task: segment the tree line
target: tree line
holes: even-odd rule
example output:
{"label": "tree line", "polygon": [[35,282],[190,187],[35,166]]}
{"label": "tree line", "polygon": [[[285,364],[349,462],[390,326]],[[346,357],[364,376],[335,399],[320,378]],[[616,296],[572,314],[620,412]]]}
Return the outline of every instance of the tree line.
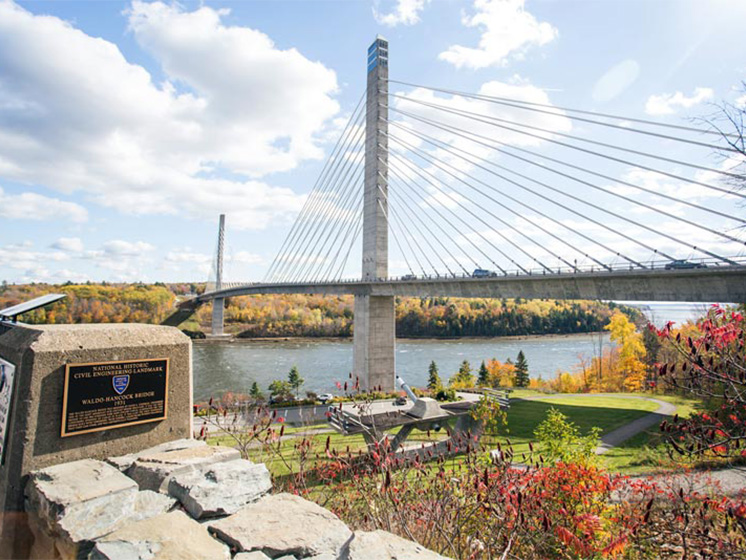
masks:
{"label": "tree line", "polygon": [[[430,298],[396,298],[396,327],[398,336],[410,337],[510,336],[599,332],[610,320],[615,310],[621,310],[632,319],[640,317],[638,310],[609,303],[590,301],[576,301],[434,297]],[[116,323],[121,322],[160,323],[173,311],[177,303],[204,291],[204,284],[189,283],[171,284],[76,284],[68,283],[63,285],[36,284],[0,286],[0,309],[52,292],[65,293],[68,297],[55,304],[24,315],[23,320],[29,323]],[[238,296],[225,300],[225,317],[226,331],[244,338],[281,337],[347,337],[352,335],[354,308],[353,296],[288,295]],[[192,332],[210,332],[211,308],[206,305],[198,309],[193,317],[181,325],[182,329]]]}

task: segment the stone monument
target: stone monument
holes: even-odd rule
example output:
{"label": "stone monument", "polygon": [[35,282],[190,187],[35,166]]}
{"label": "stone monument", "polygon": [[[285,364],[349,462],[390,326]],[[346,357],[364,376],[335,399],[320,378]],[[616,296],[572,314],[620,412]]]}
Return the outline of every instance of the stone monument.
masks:
{"label": "stone monument", "polygon": [[0,336],[0,503],[3,516],[0,528],[0,557],[23,557],[29,545],[24,510],[24,488],[30,471],[83,459],[99,459],[131,453],[166,442],[192,436],[192,394],[191,341],[176,328],[138,324],[85,324],[69,325],[15,326]]}

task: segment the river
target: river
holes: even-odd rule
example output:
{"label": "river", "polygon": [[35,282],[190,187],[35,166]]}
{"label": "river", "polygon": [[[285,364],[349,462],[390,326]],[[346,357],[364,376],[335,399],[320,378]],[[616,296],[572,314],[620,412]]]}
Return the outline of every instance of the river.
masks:
{"label": "river", "polygon": [[[264,391],[273,379],[286,379],[288,370],[295,364],[305,380],[304,390],[339,393],[335,386],[336,381],[344,382],[352,368],[352,340],[318,339],[261,340],[254,340],[198,343],[194,344],[194,396],[197,401],[220,395],[226,391],[247,393],[255,380]],[[428,367],[432,359],[437,363],[441,378],[445,381],[457,371],[463,360],[468,360],[475,371],[483,360],[494,358],[504,361],[509,358],[514,360],[521,349],[525,353],[531,377],[553,378],[557,370],[570,370],[577,364],[580,354],[590,358],[598,353],[599,339],[605,346],[610,344],[607,334],[583,334],[562,336],[543,336],[511,338],[415,339],[398,339],[396,351],[396,371],[409,383],[415,386],[423,386],[427,383]],[[641,308],[657,324],[661,325],[669,320],[681,322],[698,315],[705,307],[701,304],[665,304],[651,303]]]}

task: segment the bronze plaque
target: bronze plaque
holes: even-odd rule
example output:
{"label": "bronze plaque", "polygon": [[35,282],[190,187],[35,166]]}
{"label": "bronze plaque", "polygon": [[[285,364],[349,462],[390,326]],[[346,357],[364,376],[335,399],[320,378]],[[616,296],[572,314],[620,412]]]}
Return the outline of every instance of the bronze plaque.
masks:
{"label": "bronze plaque", "polygon": [[168,386],[168,358],[66,365],[61,433],[62,437],[166,419]]}

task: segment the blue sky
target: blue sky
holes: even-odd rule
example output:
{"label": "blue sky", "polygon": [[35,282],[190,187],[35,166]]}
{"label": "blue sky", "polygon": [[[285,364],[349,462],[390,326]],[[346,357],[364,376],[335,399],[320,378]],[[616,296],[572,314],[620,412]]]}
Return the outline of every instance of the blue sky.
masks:
{"label": "blue sky", "polygon": [[[690,125],[690,119],[714,112],[714,103],[746,104],[746,62],[742,49],[746,1],[581,0],[456,0],[200,2],[0,2],[0,278],[10,282],[119,281],[206,281],[215,244],[218,214],[228,214],[228,280],[262,279],[364,89],[366,48],[378,32],[390,41],[390,78],[409,82],[672,123]],[[720,169],[735,164],[715,158],[711,151],[614,135],[561,117],[531,123],[630,146]],[[688,190],[686,185],[634,168],[580,159],[574,162],[727,212],[744,215],[735,198]],[[675,234],[721,254],[738,255],[740,247],[686,228]],[[390,90],[402,96],[464,108],[463,99],[392,84]],[[528,143],[505,137],[504,141],[563,158],[560,149],[543,141]],[[701,256],[651,236],[650,243],[678,258]],[[610,235],[608,244],[641,260],[651,255]],[[407,259],[392,246],[391,273],[408,273]],[[478,243],[493,233],[476,227],[454,243]],[[678,206],[670,211],[698,222],[711,218]],[[642,213],[638,219],[666,227],[659,217]],[[353,254],[347,275],[359,273],[359,256]],[[734,232],[735,224],[712,221],[714,229]],[[544,202],[525,200],[541,211],[557,212]],[[552,183],[587,197],[579,185]],[[695,178],[693,170],[666,168]],[[498,155],[482,152],[481,156],[505,163]],[[615,201],[598,200],[603,207],[614,208]],[[502,233],[519,244],[510,227]],[[407,127],[414,122],[391,115]],[[458,148],[457,139],[439,138]],[[474,105],[476,112],[498,110]]]}

